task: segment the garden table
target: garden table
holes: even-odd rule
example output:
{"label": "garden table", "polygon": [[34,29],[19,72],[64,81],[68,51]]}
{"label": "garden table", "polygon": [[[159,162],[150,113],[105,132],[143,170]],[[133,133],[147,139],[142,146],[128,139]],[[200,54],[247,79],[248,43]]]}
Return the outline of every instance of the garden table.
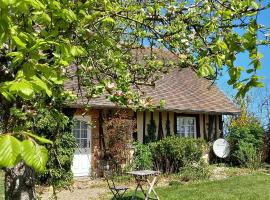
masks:
{"label": "garden table", "polygon": [[[142,170],[138,171],[132,171],[127,173],[133,175],[136,181],[137,185],[134,193],[132,197],[132,199],[135,199],[136,197],[137,190],[140,188],[143,193],[145,197],[145,200],[151,199],[155,199],[159,200],[159,198],[155,190],[154,191],[154,186],[157,180],[157,176],[161,173],[158,171],[144,170]],[[147,194],[145,191],[142,186],[143,181],[144,182],[146,182],[148,186]],[[151,198],[150,196],[151,192],[153,192],[155,196],[155,198]],[[152,181],[150,181],[150,177],[153,177]]]}

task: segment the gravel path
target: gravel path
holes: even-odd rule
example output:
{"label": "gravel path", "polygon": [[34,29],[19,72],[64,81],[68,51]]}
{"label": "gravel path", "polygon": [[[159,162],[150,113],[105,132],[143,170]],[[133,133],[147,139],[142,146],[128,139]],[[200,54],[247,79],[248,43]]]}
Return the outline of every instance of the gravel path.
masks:
{"label": "gravel path", "polygon": [[[95,180],[87,179],[79,179],[75,180],[74,185],[69,189],[71,190],[63,190],[57,193],[57,200],[94,200],[105,199],[106,195],[108,198],[109,194],[109,191],[107,187],[107,185],[105,181],[100,179]],[[52,198],[53,191],[51,187],[49,188],[39,188],[39,197],[43,200],[51,200]]]}

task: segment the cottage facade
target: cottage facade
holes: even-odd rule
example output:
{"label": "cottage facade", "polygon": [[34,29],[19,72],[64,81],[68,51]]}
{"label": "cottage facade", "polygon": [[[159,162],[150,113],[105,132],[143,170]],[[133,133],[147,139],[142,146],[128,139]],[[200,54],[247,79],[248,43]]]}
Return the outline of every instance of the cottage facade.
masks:
{"label": "cottage facade", "polygon": [[[140,111],[136,112],[129,110],[129,115],[136,120],[136,130],[133,137],[139,141],[144,142],[147,135],[147,125],[150,121],[150,119],[154,119],[156,126],[156,136],[160,138],[175,134],[181,137],[186,137],[203,138],[208,141],[212,141],[217,138],[223,136],[223,115],[234,115],[239,114],[239,110],[217,87],[205,78],[199,78],[193,70],[189,68],[185,68],[180,70],[175,70],[170,73],[165,75],[155,83],[155,87],[144,87],[143,89],[148,96],[152,97],[154,104],[158,104],[160,100],[165,100],[166,104],[162,109],[153,111]],[[68,106],[74,110],[74,118],[77,119],[76,125],[73,131],[76,138],[77,143],[80,148],[75,153],[72,169],[75,176],[99,176],[98,171],[102,157],[102,152],[103,124],[102,126],[104,113],[112,112],[118,109],[113,103],[107,100],[105,96],[89,100],[88,104],[92,108],[82,116],[84,105],[86,101],[81,97],[73,104]],[[72,80],[65,85],[67,90],[71,90],[76,92],[77,88],[76,84]]]}

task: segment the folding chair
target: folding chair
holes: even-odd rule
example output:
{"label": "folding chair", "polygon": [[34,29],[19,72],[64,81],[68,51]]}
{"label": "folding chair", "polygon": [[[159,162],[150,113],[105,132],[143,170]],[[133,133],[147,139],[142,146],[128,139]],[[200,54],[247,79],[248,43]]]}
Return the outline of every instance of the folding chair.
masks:
{"label": "folding chair", "polygon": [[122,199],[125,193],[129,188],[128,187],[119,185],[115,185],[112,174],[111,176],[105,175],[105,178],[107,182],[109,188],[114,196],[113,199]]}

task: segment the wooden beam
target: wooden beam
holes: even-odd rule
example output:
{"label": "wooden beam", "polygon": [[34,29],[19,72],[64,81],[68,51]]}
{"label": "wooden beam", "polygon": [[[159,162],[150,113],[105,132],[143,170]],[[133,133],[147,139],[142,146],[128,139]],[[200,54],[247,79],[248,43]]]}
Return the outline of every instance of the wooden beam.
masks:
{"label": "wooden beam", "polygon": [[224,137],[223,126],[223,122],[222,115],[219,115],[219,123],[220,137],[223,138]]}
{"label": "wooden beam", "polygon": [[175,112],[174,115],[174,134],[177,135],[177,127],[176,120],[177,116]]}
{"label": "wooden beam", "polygon": [[166,127],[166,136],[170,136],[171,132],[170,127],[170,118],[169,117],[170,113],[168,112],[167,113]]}
{"label": "wooden beam", "polygon": [[218,135],[218,115],[215,115],[215,138],[216,140],[219,136]]}
{"label": "wooden beam", "polygon": [[164,136],[162,124],[162,112],[159,112],[159,118],[158,133],[158,140],[161,140]]}
{"label": "wooden beam", "polygon": [[197,134],[197,138],[200,138],[201,137],[200,128],[200,115],[199,114],[195,116],[196,120],[196,128]]}
{"label": "wooden beam", "polygon": [[146,127],[146,113],[147,112],[143,111],[143,141],[144,145],[146,141],[145,142],[146,136],[145,132],[146,130],[145,131]]}
{"label": "wooden beam", "polygon": [[204,139],[207,140],[206,127],[206,116],[207,115],[203,114],[203,129]]}

